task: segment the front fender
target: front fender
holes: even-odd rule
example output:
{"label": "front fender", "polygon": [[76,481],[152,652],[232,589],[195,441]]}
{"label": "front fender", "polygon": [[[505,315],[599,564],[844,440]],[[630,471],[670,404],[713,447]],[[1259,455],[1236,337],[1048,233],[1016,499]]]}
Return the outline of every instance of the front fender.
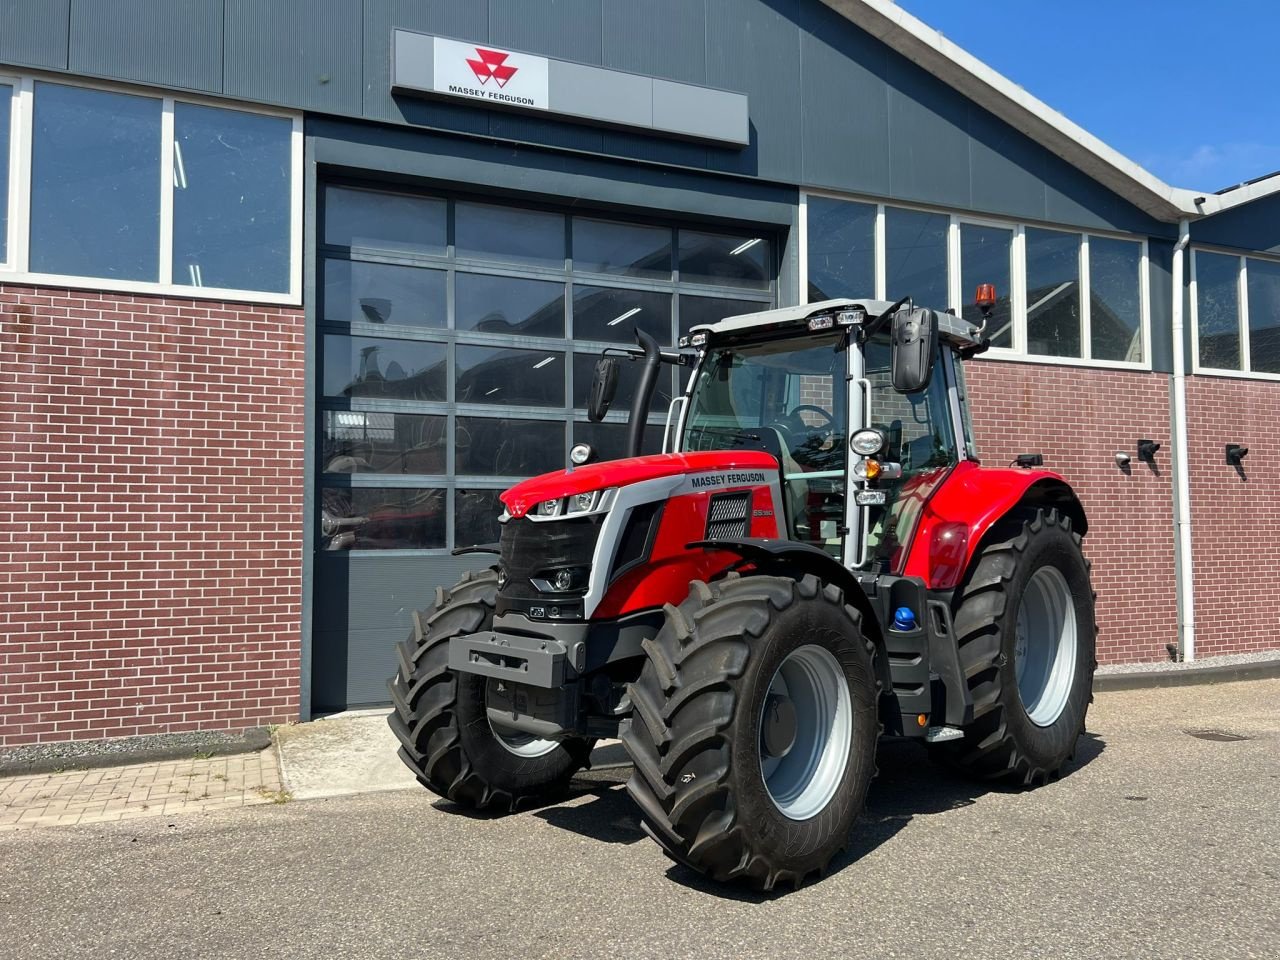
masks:
{"label": "front fender", "polygon": [[1043,470],[983,468],[973,462],[961,462],[925,505],[909,551],[903,574],[921,578],[932,590],[949,590],[958,585],[985,536],[998,521],[1020,504],[1057,509],[1071,518],[1073,530],[1082,535],[1087,531],[1087,519],[1082,505],[1068,483],[1059,474]]}

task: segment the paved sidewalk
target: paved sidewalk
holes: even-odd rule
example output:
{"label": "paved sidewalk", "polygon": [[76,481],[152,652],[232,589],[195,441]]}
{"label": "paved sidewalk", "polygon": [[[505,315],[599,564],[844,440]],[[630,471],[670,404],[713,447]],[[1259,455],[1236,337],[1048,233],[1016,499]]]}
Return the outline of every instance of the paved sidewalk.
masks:
{"label": "paved sidewalk", "polygon": [[112,822],[142,817],[192,813],[261,804],[286,802],[291,797],[283,788],[274,748],[254,753],[5,778],[0,779],[0,833],[35,826]]}

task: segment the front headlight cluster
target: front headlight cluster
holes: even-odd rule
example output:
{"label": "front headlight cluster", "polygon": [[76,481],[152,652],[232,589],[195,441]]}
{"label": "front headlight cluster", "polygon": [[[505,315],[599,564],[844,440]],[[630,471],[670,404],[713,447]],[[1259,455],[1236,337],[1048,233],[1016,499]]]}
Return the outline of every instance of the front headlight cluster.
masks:
{"label": "front headlight cluster", "polygon": [[617,488],[609,489],[585,492],[564,497],[542,501],[528,514],[531,520],[544,520],[579,517],[606,511],[611,507]]}

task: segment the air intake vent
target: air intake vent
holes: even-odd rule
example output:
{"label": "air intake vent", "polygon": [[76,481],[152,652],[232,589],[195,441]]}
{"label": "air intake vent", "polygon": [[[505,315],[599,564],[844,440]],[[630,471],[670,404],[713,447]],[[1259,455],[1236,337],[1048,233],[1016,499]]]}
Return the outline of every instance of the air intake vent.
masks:
{"label": "air intake vent", "polygon": [[748,523],[751,507],[751,494],[749,490],[738,493],[721,494],[711,497],[705,539],[709,540],[743,538],[747,536]]}

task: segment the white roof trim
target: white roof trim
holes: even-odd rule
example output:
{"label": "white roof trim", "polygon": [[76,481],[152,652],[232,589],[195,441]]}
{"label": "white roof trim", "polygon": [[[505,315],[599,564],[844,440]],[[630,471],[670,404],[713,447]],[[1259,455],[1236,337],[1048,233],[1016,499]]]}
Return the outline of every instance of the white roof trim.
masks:
{"label": "white roof trim", "polygon": [[1019,86],[889,0],[822,0],[826,5],[1072,165],[1160,221],[1175,222],[1183,218],[1197,219],[1279,191],[1280,174],[1220,195],[1170,186]]}

